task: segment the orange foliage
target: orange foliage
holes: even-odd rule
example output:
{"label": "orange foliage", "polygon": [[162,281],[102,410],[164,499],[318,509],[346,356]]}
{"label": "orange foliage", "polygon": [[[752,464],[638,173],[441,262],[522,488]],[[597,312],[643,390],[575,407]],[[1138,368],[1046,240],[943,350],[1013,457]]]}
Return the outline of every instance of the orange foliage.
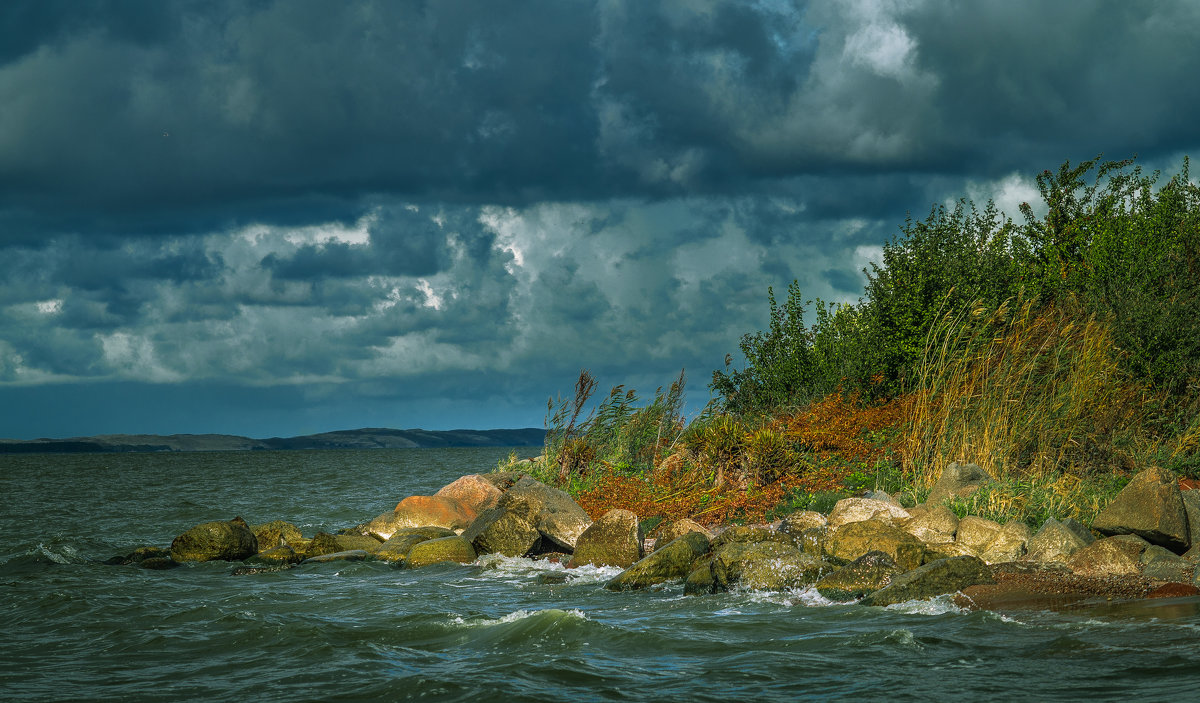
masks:
{"label": "orange foliage", "polygon": [[[900,427],[912,398],[906,395],[879,405],[860,406],[858,391],[846,396],[839,390],[796,414],[782,418],[782,422],[789,437],[823,459],[837,456],[850,461],[873,463],[898,448],[898,438],[894,432],[886,440],[877,435]],[[870,433],[877,433],[875,438],[870,437]]]}

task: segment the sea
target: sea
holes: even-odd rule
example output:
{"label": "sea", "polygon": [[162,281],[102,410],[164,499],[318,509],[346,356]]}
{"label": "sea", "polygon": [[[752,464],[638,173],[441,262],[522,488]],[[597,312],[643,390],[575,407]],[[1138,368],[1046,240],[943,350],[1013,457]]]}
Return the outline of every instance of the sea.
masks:
{"label": "sea", "polygon": [[0,455],[0,701],[515,701],[1200,701],[1200,618],[1195,607],[999,612],[962,610],[945,598],[881,608],[828,602],[810,588],[778,592],[740,591],[708,596],[685,596],[679,583],[643,592],[611,593],[602,587],[618,570],[588,567],[566,572],[560,564],[487,556],[470,565],[445,564],[407,571],[383,562],[323,563],[272,572],[235,575],[229,563],[199,563],[161,572],[101,563],[142,545],[168,546],[174,536],[201,522],[242,517],[252,524],[279,519],[294,522],[308,536],[354,525],[374,517],[409,495],[430,494],[461,475],[492,470],[510,448],[188,453]]}

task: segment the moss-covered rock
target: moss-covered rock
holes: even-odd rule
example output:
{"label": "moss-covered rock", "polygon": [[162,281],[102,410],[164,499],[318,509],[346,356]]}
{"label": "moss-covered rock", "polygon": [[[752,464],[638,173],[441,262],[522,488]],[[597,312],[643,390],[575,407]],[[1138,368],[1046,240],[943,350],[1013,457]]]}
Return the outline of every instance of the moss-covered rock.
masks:
{"label": "moss-covered rock", "polygon": [[955,543],[976,555],[980,555],[1001,529],[1000,523],[976,516],[965,516],[959,521]]}
{"label": "moss-covered rock", "polygon": [[1121,492],[1097,516],[1092,525],[1095,530],[1106,535],[1134,534],[1149,542],[1180,552],[1188,549],[1189,532],[1186,512],[1176,477],[1169,471],[1155,466],[1136,474]]}
{"label": "moss-covered rock", "polygon": [[1067,561],[1067,566],[1077,574],[1085,576],[1125,576],[1139,574],[1142,567],[1140,556],[1150,544],[1136,535],[1119,535],[1099,540],[1075,552]]}
{"label": "moss-covered rock", "polygon": [[568,565],[570,567],[584,565],[628,567],[643,557],[643,536],[637,515],[627,510],[615,509],[607,512],[587,528],[578,538],[573,556]]}
{"label": "moss-covered rock", "polygon": [[958,529],[959,519],[947,506],[940,504],[927,504],[910,509],[911,519],[904,523],[902,527],[907,532],[926,544],[944,544],[953,542]]}
{"label": "moss-covered rock", "polygon": [[245,560],[246,565],[259,565],[272,566],[288,564],[294,564],[303,561],[304,557],[296,552],[291,546],[284,545],[261,551]]}
{"label": "moss-covered rock", "polygon": [[605,589],[616,591],[640,589],[672,580],[685,578],[691,573],[698,559],[708,553],[710,545],[708,538],[698,532],[691,532],[676,539],[637,562],[607,583]]}
{"label": "moss-covered rock", "polygon": [[911,571],[894,576],[889,585],[863,598],[859,604],[871,606],[885,606],[912,600],[924,600],[940,595],[954,593],[970,586],[994,582],[989,567],[979,558],[969,555],[934,561]]}
{"label": "moss-covered rock", "polygon": [[248,524],[239,516],[229,521],[217,521],[200,524],[173,539],[170,551],[171,557],[177,562],[224,560],[228,561],[243,560],[258,552],[257,541]]}
{"label": "moss-covered rock", "polygon": [[541,534],[533,522],[532,506],[527,503],[515,501],[484,511],[472,522],[462,534],[472,545],[478,554],[496,553],[512,557],[523,556],[532,552],[541,540]]}
{"label": "moss-covered rock", "polygon": [[572,553],[579,537],[592,522],[584,510],[565,492],[542,483],[525,475],[510,487],[499,500],[497,507],[504,510],[522,503],[528,506],[530,520],[542,537],[560,551]]}
{"label": "moss-covered rock", "polygon": [[343,561],[364,561],[371,557],[365,550],[347,550],[319,555],[304,559],[302,564],[308,564],[325,563]]}
{"label": "moss-covered rock", "polygon": [[881,551],[871,551],[825,576],[816,583],[816,589],[823,597],[836,601],[849,601],[861,598],[889,585],[894,577],[901,572],[893,558]]}
{"label": "moss-covered rock", "polygon": [[712,532],[698,523],[690,519],[685,518],[679,520],[664,522],[655,528],[649,536],[654,539],[655,548],[663,546],[680,537],[691,532],[698,532],[711,540],[713,536]]}
{"label": "moss-covered rock", "polygon": [[836,529],[827,539],[826,548],[829,555],[846,563],[850,562],[872,551],[880,551],[887,554],[898,563],[916,561],[915,566],[920,564],[924,545],[912,535],[897,527],[880,521],[871,520],[850,523]]}
{"label": "moss-covered rock", "polygon": [[422,541],[414,545],[410,550],[405,561],[405,565],[410,568],[417,568],[437,563],[447,562],[470,563],[476,560],[476,552],[469,541],[460,536],[451,536]]}
{"label": "moss-covered rock", "polygon": [[340,551],[344,551],[360,549],[370,553],[376,552],[382,545],[381,541],[372,536],[353,534],[337,534],[333,536]]}
{"label": "moss-covered rock", "polygon": [[251,530],[255,534],[260,552],[273,549],[285,545],[290,545],[303,539],[301,531],[292,523],[280,520],[251,526]]}
{"label": "moss-covered rock", "polygon": [[433,539],[455,536],[454,531],[447,528],[428,526],[416,528],[407,528],[399,530],[377,548],[373,554],[377,559],[394,562],[400,562],[404,561],[412,547],[418,543]]}

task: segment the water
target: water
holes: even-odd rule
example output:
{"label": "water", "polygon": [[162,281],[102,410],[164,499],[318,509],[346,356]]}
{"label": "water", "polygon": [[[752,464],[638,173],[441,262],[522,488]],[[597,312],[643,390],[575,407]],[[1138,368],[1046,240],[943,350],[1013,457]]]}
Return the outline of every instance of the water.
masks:
{"label": "water", "polygon": [[380,700],[540,701],[931,700],[1192,700],[1200,698],[1200,618],[1193,608],[1119,611],[990,613],[961,611],[945,600],[879,608],[829,604],[811,589],[779,593],[749,592],[686,598],[678,585],[643,593],[608,593],[601,586],[616,570],[586,568],[562,584],[539,583],[538,575],[561,566],[487,556],[474,566],[442,565],[409,571],[369,562],[315,565],[271,573],[232,576],[230,564],[208,562],[163,572],[101,565],[98,561],[142,545],[168,545],[173,536],[200,522],[240,515],[252,523],[276,519],[292,520],[307,534],[352,525],[375,516],[409,494],[428,494],[462,474],[488,470],[509,450],[493,449],[398,450],[176,454],[5,456],[0,464],[0,701],[237,701]]}

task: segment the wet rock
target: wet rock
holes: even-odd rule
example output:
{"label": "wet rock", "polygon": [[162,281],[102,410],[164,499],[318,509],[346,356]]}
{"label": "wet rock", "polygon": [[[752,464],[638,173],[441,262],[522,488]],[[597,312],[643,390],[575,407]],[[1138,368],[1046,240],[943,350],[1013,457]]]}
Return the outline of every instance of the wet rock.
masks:
{"label": "wet rock", "polygon": [[808,529],[824,527],[828,526],[828,517],[816,511],[798,511],[785,517],[780,524],[779,531],[797,537]]}
{"label": "wet rock", "polygon": [[1065,562],[1072,554],[1095,541],[1095,537],[1080,523],[1070,518],[1062,522],[1050,517],[1028,542],[1026,559],[1039,562]]}
{"label": "wet rock", "polygon": [[422,541],[414,545],[409,552],[405,561],[405,565],[410,568],[417,568],[437,563],[447,562],[470,563],[476,560],[476,552],[469,541],[460,536],[445,537]]}
{"label": "wet rock", "polygon": [[980,554],[996,536],[1002,527],[997,522],[974,516],[967,516],[960,519],[956,535],[955,543],[969,550],[976,555]]}
{"label": "wet rock", "polygon": [[871,551],[817,581],[816,589],[823,597],[836,601],[849,601],[864,597],[889,585],[894,577],[901,572],[894,559],[881,551]]}
{"label": "wet rock", "polygon": [[948,499],[968,497],[993,480],[992,476],[978,465],[973,463],[962,464],[955,462],[946,467],[935,484],[926,500],[926,504],[936,504],[941,503]]}
{"label": "wet rock", "polygon": [[370,555],[364,550],[348,550],[346,551],[334,552],[310,557],[303,560],[302,564],[327,563],[341,561],[362,561],[368,559]]}
{"label": "wet rock", "polygon": [[359,549],[372,553],[376,552],[382,545],[382,541],[374,537],[354,534],[337,534],[332,536],[338,547],[338,551],[345,551]]}
{"label": "wet rock", "polygon": [[655,540],[655,545],[666,545],[675,539],[691,532],[698,532],[711,540],[714,536],[711,531],[691,519],[684,518],[679,520],[662,523],[651,532],[650,537]]}
{"label": "wet rock", "polygon": [[712,569],[712,557],[700,561],[687,576],[684,585],[684,595],[700,595],[713,593],[715,581]]}
{"label": "wet rock", "polygon": [[566,552],[573,551],[578,538],[592,523],[585,511],[562,490],[548,486],[526,475],[518,480],[501,498],[497,507],[503,510],[516,503],[524,503],[530,506],[533,525],[544,538]]}
{"label": "wet rock", "polygon": [[115,556],[108,559],[103,562],[106,565],[122,566],[125,565],[138,565],[149,559],[171,559],[170,550],[151,546],[144,546],[137,548],[128,554]]}
{"label": "wet rock", "polygon": [[640,589],[672,580],[685,578],[693,570],[696,560],[708,553],[710,545],[708,538],[698,532],[691,532],[657,549],[608,582],[604,587],[609,590],[618,591]]}
{"label": "wet rock", "polygon": [[791,535],[777,531],[768,526],[758,525],[730,526],[716,535],[712,540],[712,549],[716,551],[726,544],[737,543],[749,543],[770,542],[786,544],[790,546],[795,546],[795,540]]}
{"label": "wet rock", "polygon": [[415,528],[405,528],[397,531],[386,541],[378,546],[374,553],[375,558],[382,560],[394,562],[402,562],[407,556],[412,547],[420,542],[445,537],[455,536],[454,531],[447,528],[428,526]]}
{"label": "wet rock", "polygon": [[291,546],[284,545],[261,551],[257,554],[250,557],[245,560],[245,564],[253,566],[263,565],[266,566],[275,566],[289,564],[294,564],[303,561],[304,557],[296,552]]}
{"label": "wet rock", "polygon": [[908,510],[912,518],[903,524],[903,529],[921,541],[930,544],[944,544],[953,542],[958,528],[959,520],[955,514],[945,505],[937,504],[932,505],[928,503]]}
{"label": "wet rock", "polygon": [[441,488],[435,493],[435,497],[450,497],[458,500],[472,509],[476,514],[496,506],[502,495],[502,491],[490,481],[478,474],[464,476]]}
{"label": "wet rock", "polygon": [[810,555],[800,552],[793,544],[776,541],[730,542],[714,547],[710,566],[712,573],[712,590],[717,591],[727,590],[736,585],[755,590],[780,590],[812,584],[830,569],[826,563]]}
{"label": "wet rock", "polygon": [[574,554],[568,566],[572,568],[580,565],[611,566],[627,568],[643,557],[643,536],[637,515],[627,510],[615,509],[609,511],[594,522],[580,535],[576,543]]}
{"label": "wet rock", "polygon": [[256,538],[259,552],[290,544],[303,539],[301,531],[292,523],[280,520],[250,526]]}
{"label": "wet rock", "polygon": [[467,527],[477,516],[475,511],[458,499],[445,496],[410,496],[400,501],[392,511],[383,513],[366,525],[365,532],[376,537],[379,541],[385,541],[399,529],[414,527],[435,526],[456,530],[461,530]]}
{"label": "wet rock", "polygon": [[171,557],[176,561],[207,561],[216,560],[239,561],[255,554],[258,550],[256,539],[248,524],[240,517],[224,522],[218,521],[203,523],[174,538],[170,549]]}
{"label": "wet rock", "polygon": [[1186,512],[1176,478],[1170,471],[1153,466],[1135,475],[1128,484],[1096,518],[1091,527],[1105,535],[1135,534],[1149,542],[1180,552],[1188,548],[1189,532]]}
{"label": "wet rock", "polygon": [[896,503],[866,498],[848,498],[838,501],[828,518],[828,527],[837,528],[847,524],[875,519],[876,521],[893,522],[909,518],[910,514]]}
{"label": "wet rock", "polygon": [[895,576],[889,585],[863,598],[861,605],[884,606],[907,601],[928,599],[939,595],[957,592],[974,585],[993,583],[990,569],[980,558],[969,556],[961,556],[931,562],[913,570]]}
{"label": "wet rock", "polygon": [[541,534],[533,522],[531,505],[521,502],[510,502],[506,505],[486,510],[475,519],[461,535],[472,544],[478,554],[498,553],[506,556],[515,557],[523,556],[533,551],[541,540]]}
{"label": "wet rock", "polygon": [[821,558],[828,558],[832,556],[828,553],[827,544],[830,531],[826,526],[803,529],[799,534],[791,534],[797,546],[804,553]]}
{"label": "wet rock", "polygon": [[987,544],[979,555],[985,563],[990,564],[1015,561],[1026,554],[1028,541],[1032,538],[1032,530],[1022,521],[1014,520],[1007,523],[998,530],[992,540]]}
{"label": "wet rock", "polygon": [[[887,554],[898,563],[912,562],[914,553],[924,552],[924,546],[914,537],[898,527],[879,521],[863,521],[850,523],[832,531],[826,542],[827,553],[847,564],[872,551],[880,551]],[[921,563],[918,555],[915,566]]]}
{"label": "wet rock", "polygon": [[1141,555],[1150,544],[1135,535],[1119,535],[1098,540],[1074,553],[1067,561],[1067,566],[1076,574],[1087,576],[1123,576],[1140,574],[1142,565],[1140,559]]}

